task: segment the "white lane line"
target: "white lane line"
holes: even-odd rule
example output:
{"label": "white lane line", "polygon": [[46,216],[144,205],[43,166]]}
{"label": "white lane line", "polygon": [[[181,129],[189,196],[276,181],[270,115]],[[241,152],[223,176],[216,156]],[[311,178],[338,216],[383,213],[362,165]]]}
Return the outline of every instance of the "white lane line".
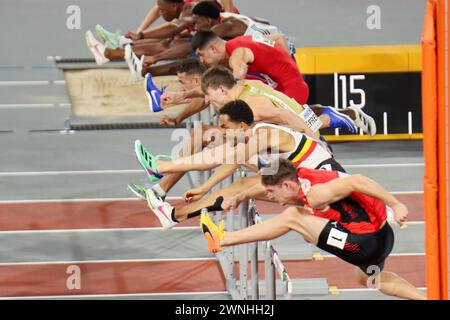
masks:
{"label": "white lane line", "polygon": [[[136,198],[78,198],[76,199],[53,199],[21,200],[0,200],[0,204],[15,204],[40,203],[44,203],[67,202],[75,202],[73,203],[80,202],[103,202],[110,201],[108,202],[129,201],[144,201]],[[169,200],[181,200],[184,198],[180,196],[175,196],[173,197],[169,196],[164,199]]]}
{"label": "white lane line", "polygon": [[[340,292],[363,292],[380,291],[376,289],[366,288],[358,288],[346,289],[342,289],[338,287],[337,290]],[[426,292],[427,288],[425,287],[417,287],[418,290],[425,290]]]}
{"label": "white lane line", "polygon": [[399,195],[406,194],[422,194],[425,192],[421,191],[397,191],[393,192],[389,192],[391,193]]}
{"label": "white lane line", "polygon": [[0,104],[0,108],[6,109],[11,108],[54,108],[55,106],[55,104]]}
{"label": "white lane line", "polygon": [[0,86],[32,86],[45,85],[49,85],[50,83],[50,81],[41,80],[37,80],[35,81],[0,81]]}
{"label": "white lane line", "polygon": [[153,297],[164,296],[175,296],[173,297],[184,295],[192,296],[197,295],[215,295],[220,294],[229,295],[228,291],[212,291],[210,292],[174,292],[166,293],[168,292],[158,293],[150,293],[128,294],[111,294],[73,295],[66,295],[44,296],[27,296],[5,297],[0,297],[0,300],[7,300],[40,299],[54,299],[77,298],[87,299],[92,298],[109,298],[142,297],[149,296]]}
{"label": "white lane line", "polygon": [[66,171],[49,171],[27,172],[0,172],[0,177],[3,176],[34,176],[57,175],[79,175],[102,174],[120,174],[141,173],[144,171],[141,169],[131,169],[127,170],[88,170]]}
{"label": "white lane line", "polygon": [[[416,253],[418,252],[414,252],[412,253],[393,253],[389,254],[389,257],[396,257],[413,256],[424,256],[427,254],[423,252]],[[326,253],[322,252],[320,252],[320,255],[324,258],[337,258],[337,257],[331,254]]]}
{"label": "white lane line", "polygon": [[217,259],[214,257],[194,257],[192,258],[174,258],[152,259],[133,259],[99,260],[86,260],[74,261],[70,260],[64,261],[55,261],[35,262],[37,261],[29,262],[16,262],[0,263],[0,266],[13,266],[36,265],[47,265],[84,264],[96,264],[119,263],[140,263],[147,262],[151,263],[156,262],[179,262],[186,261],[190,262],[195,261],[214,261]]}
{"label": "white lane line", "polygon": [[65,85],[67,81],[63,80],[53,80],[49,81],[45,80],[29,80],[25,81],[21,80],[13,81],[6,80],[2,81],[0,79],[0,86],[36,86],[57,85]]}
{"label": "white lane line", "polygon": [[[145,228],[104,228],[82,229],[63,229],[33,230],[10,230],[0,231],[0,236],[6,235],[17,234],[31,234],[54,233],[80,233],[111,232],[136,232],[143,231],[147,232],[152,231],[169,231],[160,227],[147,227]],[[180,226],[181,227],[176,227],[170,230],[172,232],[176,231],[193,230],[200,230],[200,226],[188,226],[184,227]]]}
{"label": "white lane line", "polygon": [[[45,203],[66,202],[73,203],[80,202],[104,202],[108,201],[112,202],[127,201],[143,201],[136,198],[80,198],[68,199],[60,198],[58,199],[46,199],[24,200],[0,200],[0,204],[17,204],[40,203]],[[422,195],[424,191],[394,191],[390,194],[399,195]],[[168,196],[165,200],[183,200],[183,196]]]}
{"label": "white lane line", "polygon": [[342,164],[343,167],[347,169],[348,168],[383,168],[394,167],[392,168],[399,167],[423,167],[425,163],[393,163],[389,164],[351,164],[345,165],[347,164]]}
{"label": "white lane line", "polygon": [[[25,172],[27,171],[19,172],[0,172],[0,176],[31,176],[54,175],[77,175],[100,174],[118,174],[141,173],[143,169],[121,169],[119,170],[79,170],[69,171],[71,170],[63,171],[37,171]],[[424,163],[406,163],[404,164],[362,164],[342,165],[346,168],[374,168],[397,167],[417,167],[424,166]]]}

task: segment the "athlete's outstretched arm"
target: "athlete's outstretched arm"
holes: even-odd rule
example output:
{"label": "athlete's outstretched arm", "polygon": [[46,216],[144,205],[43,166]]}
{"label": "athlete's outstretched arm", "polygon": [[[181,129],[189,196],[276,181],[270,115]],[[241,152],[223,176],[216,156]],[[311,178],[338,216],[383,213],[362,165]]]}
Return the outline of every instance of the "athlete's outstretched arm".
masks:
{"label": "athlete's outstretched arm", "polygon": [[188,91],[181,91],[177,92],[167,91],[161,96],[161,103],[165,106],[179,104],[183,102],[184,100],[196,98],[204,98],[204,94],[200,87],[197,87],[193,89]]}
{"label": "athlete's outstretched arm", "polygon": [[223,210],[227,210],[236,209],[242,202],[247,201],[251,199],[259,198],[263,197],[266,193],[265,188],[261,183],[259,183],[254,185],[249,189],[248,189],[241,193],[233,197],[225,198],[224,199],[222,203],[222,206]]}
{"label": "athlete's outstretched arm", "polygon": [[160,17],[158,4],[157,6],[156,3],[149,11],[141,24],[137,30],[136,33],[142,32],[146,29],[152,24]]}
{"label": "athlete's outstretched arm", "polygon": [[163,174],[175,173],[199,170],[207,170],[211,169],[211,165],[215,167],[225,164],[245,164],[262,150],[266,150],[271,147],[271,140],[269,136],[267,143],[259,143],[258,135],[254,135],[249,139],[248,143],[240,143],[234,147],[231,147],[226,143],[217,147],[197,153],[193,155],[172,161],[156,161],[156,168],[159,173]]}
{"label": "athlete's outstretched arm", "polygon": [[188,42],[187,42],[174,46],[173,46],[159,53],[152,56],[145,57],[144,62],[145,65],[151,65],[157,62],[164,60],[173,60],[186,58],[192,51],[191,46]]}
{"label": "athlete's outstretched arm", "polygon": [[234,5],[233,6],[233,1],[231,0],[222,0],[222,2],[224,9],[225,12],[232,12]]}
{"label": "athlete's outstretched arm", "polygon": [[155,38],[160,39],[171,38],[179,34],[184,30],[188,28],[193,26],[193,22],[192,17],[185,17],[180,19],[176,19],[170,22],[143,32],[144,39]]}
{"label": "athlete's outstretched arm", "polygon": [[249,97],[245,100],[251,108],[254,114],[255,121],[258,122],[260,121],[288,127],[299,132],[305,133],[307,135],[317,140],[318,134],[314,133],[301,117],[296,114],[292,111],[280,108],[275,107],[270,100],[265,97],[258,96],[256,97]]}
{"label": "athlete's outstretched arm", "polygon": [[332,180],[325,183],[312,186],[306,196],[309,203],[312,207],[321,210],[326,209],[329,205],[349,196],[351,193],[356,192],[372,197],[381,201],[393,209],[395,214],[395,218],[398,224],[402,226],[406,219],[408,212],[406,206],[399,201],[376,182],[360,174],[357,174]]}
{"label": "athlete's outstretched arm", "polygon": [[174,126],[178,125],[191,116],[205,109],[207,106],[203,98],[195,98],[190,101],[188,106],[181,111],[176,117],[177,118],[170,118],[166,116],[162,117],[160,120],[160,124],[164,126]]}
{"label": "athlete's outstretched arm", "polygon": [[186,201],[195,201],[201,198],[207,193],[216,185],[221,182],[226,178],[232,175],[235,170],[240,166],[238,165],[230,164],[226,164],[219,167],[214,173],[203,185],[198,188],[192,189],[185,192],[183,196]]}
{"label": "athlete's outstretched arm", "polygon": [[233,20],[224,22],[215,26],[211,29],[215,34],[221,38],[225,39],[230,38],[234,38],[240,36],[244,34],[246,30],[246,26],[242,23],[238,22],[238,21],[233,19]]}
{"label": "athlete's outstretched arm", "polygon": [[229,61],[229,65],[233,72],[233,75],[237,78],[243,79],[247,73],[248,68],[248,64],[253,62],[254,58],[253,52],[250,49],[242,47],[234,50],[230,57]]}

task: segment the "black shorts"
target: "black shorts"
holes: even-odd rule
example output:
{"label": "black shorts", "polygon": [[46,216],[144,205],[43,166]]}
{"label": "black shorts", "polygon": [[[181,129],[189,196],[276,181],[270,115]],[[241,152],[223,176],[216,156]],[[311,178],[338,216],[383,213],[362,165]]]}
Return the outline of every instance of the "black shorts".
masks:
{"label": "black shorts", "polygon": [[329,158],[331,159],[328,159],[319,164],[316,168],[318,170],[337,171],[344,173],[346,173],[345,169],[333,158]]}
{"label": "black shorts", "polygon": [[[320,234],[317,246],[321,249],[336,256],[345,261],[360,268],[367,275],[374,275],[377,266],[381,272],[384,267],[385,260],[391,252],[394,244],[394,234],[390,225],[386,222],[384,226],[378,231],[374,233],[362,234],[353,234],[337,222],[329,221]],[[344,244],[345,235],[348,235]]]}

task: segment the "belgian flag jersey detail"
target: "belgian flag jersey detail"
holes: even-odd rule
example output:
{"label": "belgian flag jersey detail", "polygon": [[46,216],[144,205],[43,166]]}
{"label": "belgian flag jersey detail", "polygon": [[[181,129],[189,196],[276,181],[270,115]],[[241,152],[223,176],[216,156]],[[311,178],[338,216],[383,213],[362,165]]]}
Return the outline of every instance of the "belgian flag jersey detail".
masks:
{"label": "belgian flag jersey detail", "polygon": [[296,147],[291,151],[280,153],[276,155],[258,155],[260,162],[264,164],[272,161],[274,156],[280,158],[289,160],[295,164],[297,168],[301,166],[313,169],[317,168],[325,161],[332,158],[331,154],[326,150],[315,140],[304,134],[286,127],[265,123],[259,123],[253,127],[252,131],[254,135],[257,130],[263,128],[269,130],[274,129],[283,131],[289,134],[294,138]]}

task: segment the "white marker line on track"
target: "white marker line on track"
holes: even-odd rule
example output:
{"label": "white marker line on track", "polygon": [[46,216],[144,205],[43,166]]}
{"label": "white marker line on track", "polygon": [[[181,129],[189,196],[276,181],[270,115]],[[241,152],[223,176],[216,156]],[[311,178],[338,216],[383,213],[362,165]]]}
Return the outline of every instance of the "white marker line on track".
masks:
{"label": "white marker line on track", "polygon": [[343,164],[341,165],[345,168],[379,168],[398,167],[419,167],[424,166],[424,163],[395,163],[391,164],[349,164],[347,165]]}
{"label": "white marker line on track", "polygon": [[[10,230],[0,231],[0,236],[4,235],[15,234],[34,234],[39,233],[37,234],[46,233],[73,233],[92,232],[90,233],[99,232],[120,232],[124,231],[124,232],[147,231],[145,232],[152,231],[169,231],[159,227],[148,227],[144,228],[104,228],[82,229],[60,229],[38,230]],[[171,229],[171,232],[177,231],[188,230],[200,230],[200,226],[189,226],[183,227],[182,226]]]}
{"label": "white marker line on track", "polygon": [[13,266],[36,265],[47,265],[84,264],[97,264],[120,263],[137,263],[150,262],[148,263],[157,262],[180,262],[185,261],[189,262],[196,261],[214,261],[217,259],[214,257],[196,257],[194,258],[174,258],[152,259],[127,259],[105,260],[90,260],[74,261],[70,260],[64,261],[51,261],[39,262],[35,261],[31,262],[16,262],[0,263],[0,266]]}
{"label": "white marker line on track", "polygon": [[[40,203],[45,203],[66,202],[104,202],[108,201],[112,202],[129,201],[144,201],[136,198],[80,198],[68,199],[60,198],[58,199],[46,199],[24,200],[0,200],[0,204],[17,204]],[[424,191],[394,191],[390,194],[399,195],[422,195]],[[168,196],[165,200],[183,200],[183,196]]]}
{"label": "white marker line on track", "polygon": [[124,174],[137,173],[141,173],[144,171],[141,169],[131,169],[129,170],[89,170],[67,171],[49,171],[27,172],[0,172],[0,177],[3,176],[34,176],[55,175],[78,175],[101,174]]}
{"label": "white marker line on track", "polygon": [[11,108],[53,108],[57,105],[53,104],[0,104],[0,109],[2,108],[6,109]]}
{"label": "white marker line on track", "polygon": [[36,86],[49,85],[50,83],[50,81],[42,80],[36,80],[32,81],[0,81],[0,86]]}
{"label": "white marker line on track", "polygon": [[[393,253],[389,254],[389,257],[396,257],[413,256],[423,256],[427,255],[423,252],[417,253],[418,252],[414,252],[412,253]],[[331,254],[320,252],[321,257],[326,258],[337,258],[337,257]]]}
{"label": "white marker line on track", "polygon": [[[108,201],[110,202],[131,201],[144,201],[140,199],[134,198],[78,198],[76,199],[48,199],[26,200],[0,200],[0,204],[16,204],[39,203],[44,203],[67,202],[74,202],[72,203],[81,202],[104,202]],[[181,200],[184,199],[180,196],[171,197],[169,196],[164,199],[169,200]]]}
{"label": "white marker line on track", "polygon": [[211,292],[174,292],[166,293],[168,292],[160,293],[150,293],[128,294],[98,294],[88,295],[90,294],[84,295],[66,295],[44,296],[27,296],[5,297],[0,297],[0,300],[13,300],[34,299],[32,300],[39,299],[54,299],[77,298],[82,298],[86,299],[93,298],[106,298],[135,297],[156,296],[154,297],[163,296],[173,296],[186,295],[190,296],[197,295],[213,295],[220,294],[229,295],[228,291],[213,291]]}
{"label": "white marker line on track", "polygon": [[67,81],[63,80],[54,80],[50,81],[44,80],[33,80],[21,81],[23,80],[11,81],[7,80],[3,81],[0,80],[0,86],[36,86],[57,85],[65,85]]}
{"label": "white marker line on track", "polygon": [[[346,289],[342,289],[338,287],[338,291],[341,292],[365,292],[378,291],[380,290],[369,288],[356,288]],[[427,290],[427,288],[425,287],[417,287],[418,290]]]}
{"label": "white marker line on track", "polygon": [[[142,169],[124,169],[122,170],[94,170],[56,171],[47,171],[25,172],[27,171],[19,172],[0,172],[0,176],[31,176],[54,175],[77,175],[100,174],[123,174],[138,173],[142,173]],[[424,163],[408,163],[406,164],[364,164],[342,165],[346,168],[372,168],[397,167],[413,167],[424,166]]]}

